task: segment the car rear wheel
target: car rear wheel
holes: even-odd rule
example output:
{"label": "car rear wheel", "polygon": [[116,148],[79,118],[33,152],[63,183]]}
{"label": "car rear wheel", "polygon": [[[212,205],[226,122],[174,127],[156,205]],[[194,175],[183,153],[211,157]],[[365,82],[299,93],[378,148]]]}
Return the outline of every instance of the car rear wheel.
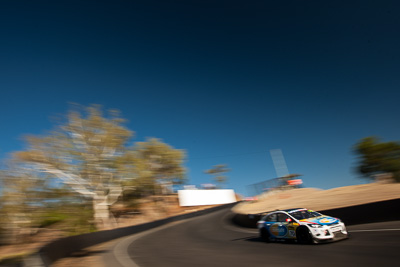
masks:
{"label": "car rear wheel", "polygon": [[299,227],[296,232],[296,238],[298,243],[305,244],[311,244],[313,243],[313,239],[307,227]]}
{"label": "car rear wheel", "polygon": [[268,232],[265,228],[262,228],[260,231],[260,239],[264,241],[265,242],[270,242],[270,236]]}

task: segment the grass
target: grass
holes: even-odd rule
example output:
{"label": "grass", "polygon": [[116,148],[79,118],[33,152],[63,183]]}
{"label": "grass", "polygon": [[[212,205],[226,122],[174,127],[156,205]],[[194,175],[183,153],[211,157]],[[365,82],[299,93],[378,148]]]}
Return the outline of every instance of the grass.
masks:
{"label": "grass", "polygon": [[16,264],[20,263],[27,257],[35,253],[31,251],[24,251],[24,252],[9,254],[0,256],[0,265],[11,264]]}

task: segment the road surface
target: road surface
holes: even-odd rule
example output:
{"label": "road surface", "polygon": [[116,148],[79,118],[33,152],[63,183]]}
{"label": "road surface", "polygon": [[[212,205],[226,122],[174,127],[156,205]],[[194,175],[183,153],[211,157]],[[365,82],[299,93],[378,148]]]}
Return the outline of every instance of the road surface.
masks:
{"label": "road surface", "polygon": [[314,245],[302,245],[295,243],[280,242],[276,243],[265,243],[260,240],[256,229],[241,228],[234,225],[230,222],[230,208],[177,223],[126,238],[114,247],[113,251],[105,255],[104,262],[107,266],[118,267],[122,266],[159,267],[202,266],[317,266],[400,266],[400,221],[349,226],[348,230],[351,235],[349,239],[333,243]]}

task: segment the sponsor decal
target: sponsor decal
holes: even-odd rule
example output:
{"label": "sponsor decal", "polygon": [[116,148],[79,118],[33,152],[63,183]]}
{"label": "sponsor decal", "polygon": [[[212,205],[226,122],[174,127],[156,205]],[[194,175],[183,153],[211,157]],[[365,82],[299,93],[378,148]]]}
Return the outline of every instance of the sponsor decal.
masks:
{"label": "sponsor decal", "polygon": [[296,235],[294,230],[289,230],[289,234],[291,237],[295,237]]}
{"label": "sponsor decal", "polygon": [[308,221],[304,219],[300,221],[307,224],[317,224],[317,223],[310,221]]}
{"label": "sponsor decal", "polygon": [[275,236],[278,237],[282,237],[286,235],[288,231],[288,229],[283,225],[273,224],[269,229],[270,233]]}
{"label": "sponsor decal", "polygon": [[299,220],[303,223],[311,224],[315,224],[328,225],[339,221],[338,219],[330,217],[318,217],[316,218]]}
{"label": "sponsor decal", "polygon": [[321,224],[330,224],[338,221],[336,220],[338,219],[326,217],[319,220],[320,225]]}

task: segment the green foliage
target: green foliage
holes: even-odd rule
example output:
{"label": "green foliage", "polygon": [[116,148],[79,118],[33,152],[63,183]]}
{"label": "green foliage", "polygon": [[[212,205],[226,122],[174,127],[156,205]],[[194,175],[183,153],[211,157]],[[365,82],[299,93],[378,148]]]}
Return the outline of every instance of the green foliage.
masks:
{"label": "green foliage", "polygon": [[206,173],[214,176],[213,178],[215,182],[219,184],[223,184],[226,183],[227,179],[227,177],[223,175],[221,174],[223,174],[230,171],[226,164],[217,164],[219,165],[214,165],[211,169],[204,171]]}
{"label": "green foliage", "polygon": [[363,177],[371,179],[376,175],[383,174],[390,174],[396,182],[400,182],[400,142],[381,142],[378,138],[374,137],[368,137],[363,139],[358,143],[354,146],[354,152],[359,156],[359,162],[357,170]]}
{"label": "green foliage", "polygon": [[94,188],[106,190],[112,184],[118,184],[121,179],[125,178],[122,174],[123,165],[126,164],[126,155],[128,142],[134,133],[129,130],[123,125],[124,121],[116,111],[109,111],[106,117],[104,116],[99,106],[91,106],[87,108],[76,108],[69,112],[66,123],[62,123],[46,136],[39,137],[35,136],[28,136],[26,139],[28,146],[27,150],[14,153],[14,160],[30,165],[32,169],[47,175],[61,179],[67,184],[73,185],[72,189],[83,194],[90,194]]}
{"label": "green foliage", "polygon": [[63,230],[69,235],[73,235],[86,233],[94,231],[95,227],[93,223],[93,211],[91,207],[91,203],[87,201],[82,203],[66,203],[61,201],[57,203],[53,203],[50,205],[42,207],[42,212],[38,213],[35,217],[35,225],[41,228],[52,227]]}
{"label": "green foliage", "polygon": [[42,215],[38,224],[40,228],[48,227],[49,226],[59,222],[63,221],[69,217],[65,214],[58,212],[50,212],[46,214]]}
{"label": "green foliage", "polygon": [[133,170],[136,175],[135,185],[143,190],[152,190],[157,193],[158,189],[162,190],[163,187],[178,184],[182,184],[186,181],[185,172],[183,165],[185,157],[185,153],[183,150],[175,149],[172,147],[155,138],[151,138],[143,142],[137,142],[134,148],[132,157],[135,168]]}
{"label": "green foliage", "polygon": [[31,251],[27,252],[25,252],[10,254],[0,256],[0,266],[23,266],[23,260],[34,253]]}

